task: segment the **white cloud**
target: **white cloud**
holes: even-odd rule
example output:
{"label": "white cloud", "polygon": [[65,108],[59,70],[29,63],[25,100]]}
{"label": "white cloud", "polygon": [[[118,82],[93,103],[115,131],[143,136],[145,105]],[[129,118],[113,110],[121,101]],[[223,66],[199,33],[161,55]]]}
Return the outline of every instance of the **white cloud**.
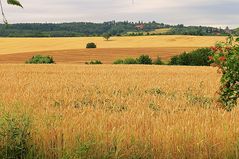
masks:
{"label": "white cloud", "polygon": [[131,4],[132,0],[50,0],[33,1],[31,0],[20,0],[24,6],[24,9],[17,8],[12,6],[9,6],[4,3],[5,11],[8,19],[11,23],[20,22],[60,22],[83,21],[91,21],[96,22],[113,20],[148,21],[155,20],[159,22],[178,24],[179,23],[190,25],[197,25],[228,26],[234,27],[238,26],[239,12],[237,8],[239,4],[238,0],[179,0],[134,0],[135,4]]}

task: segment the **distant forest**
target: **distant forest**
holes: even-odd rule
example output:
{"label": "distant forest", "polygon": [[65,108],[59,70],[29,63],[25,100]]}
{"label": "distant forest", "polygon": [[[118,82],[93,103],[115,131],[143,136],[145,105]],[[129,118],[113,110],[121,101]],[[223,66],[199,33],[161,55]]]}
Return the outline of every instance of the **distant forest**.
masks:
{"label": "distant forest", "polygon": [[[232,34],[239,35],[239,29],[232,30],[228,28],[224,29],[204,26],[185,26],[181,24],[177,25],[170,25],[162,23],[158,23],[154,21],[145,23],[143,22],[137,22],[137,23],[125,21],[123,22],[110,21],[110,22],[99,23],[83,22],[61,23],[32,23],[10,24],[6,25],[4,24],[0,24],[0,37],[72,37],[101,36],[105,34],[109,34],[113,36],[137,36],[146,35],[144,36],[151,35],[192,35],[203,36],[225,35]],[[159,31],[163,29],[165,31]]]}

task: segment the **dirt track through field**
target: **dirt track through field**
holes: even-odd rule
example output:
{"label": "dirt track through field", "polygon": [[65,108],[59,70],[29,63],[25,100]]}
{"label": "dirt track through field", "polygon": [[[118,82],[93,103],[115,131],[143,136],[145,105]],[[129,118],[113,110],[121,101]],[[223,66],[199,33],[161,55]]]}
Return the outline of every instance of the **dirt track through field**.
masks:
{"label": "dirt track through field", "polygon": [[195,49],[197,48],[191,47],[175,47],[169,48],[163,47],[165,48],[120,48],[98,49],[82,49],[68,50],[50,51],[19,53],[12,54],[0,55],[0,63],[23,63],[28,59],[35,55],[41,54],[42,55],[48,55],[53,56],[57,64],[58,63],[74,64],[81,63],[85,63],[86,61],[95,60],[100,60],[105,64],[110,64],[114,61],[118,59],[121,59],[131,57],[135,58],[143,54],[145,54],[150,55],[154,60],[158,56],[162,58],[162,60],[167,60],[171,57],[175,55],[179,54],[185,51],[190,51]]}

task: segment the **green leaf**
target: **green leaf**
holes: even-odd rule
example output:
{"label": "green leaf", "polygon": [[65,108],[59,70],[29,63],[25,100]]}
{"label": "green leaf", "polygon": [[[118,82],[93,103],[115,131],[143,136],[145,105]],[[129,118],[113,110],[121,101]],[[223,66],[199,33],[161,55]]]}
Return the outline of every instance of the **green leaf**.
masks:
{"label": "green leaf", "polygon": [[236,42],[239,42],[239,38],[238,39],[237,37]]}
{"label": "green leaf", "polygon": [[17,0],[7,0],[7,3],[13,5],[19,6],[23,8],[23,7],[19,1]]}

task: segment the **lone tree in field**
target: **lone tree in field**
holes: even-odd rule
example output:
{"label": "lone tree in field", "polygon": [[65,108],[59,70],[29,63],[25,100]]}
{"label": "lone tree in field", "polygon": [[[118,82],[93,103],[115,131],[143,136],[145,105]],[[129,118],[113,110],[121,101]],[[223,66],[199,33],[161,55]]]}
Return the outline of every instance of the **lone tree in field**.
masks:
{"label": "lone tree in field", "polygon": [[[3,21],[6,25],[8,23],[3,9],[2,0],[0,0],[1,13],[3,18]],[[23,8],[23,7],[19,1],[17,0],[7,0],[8,5],[9,4],[18,6]]]}
{"label": "lone tree in field", "polygon": [[104,39],[108,41],[111,37],[111,34],[107,33],[106,32],[103,36]]}

